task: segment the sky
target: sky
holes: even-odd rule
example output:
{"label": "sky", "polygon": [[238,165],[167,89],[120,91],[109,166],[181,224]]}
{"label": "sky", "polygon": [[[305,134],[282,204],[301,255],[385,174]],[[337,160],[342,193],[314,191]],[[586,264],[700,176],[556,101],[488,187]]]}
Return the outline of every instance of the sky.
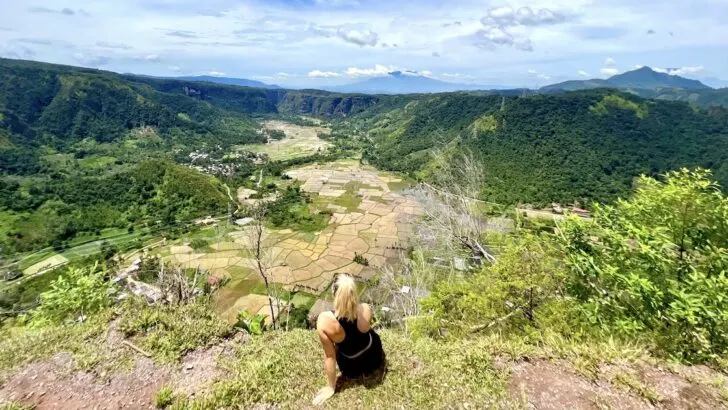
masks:
{"label": "sky", "polygon": [[536,0],[532,1],[408,0],[2,0],[0,26],[0,56],[97,68],[119,72],[163,76],[206,75],[245,78],[291,87],[319,87],[346,84],[398,70],[407,71],[450,82],[532,88],[570,79],[604,78],[645,65],[667,72],[701,80],[713,86],[728,86],[728,43],[728,0]]}

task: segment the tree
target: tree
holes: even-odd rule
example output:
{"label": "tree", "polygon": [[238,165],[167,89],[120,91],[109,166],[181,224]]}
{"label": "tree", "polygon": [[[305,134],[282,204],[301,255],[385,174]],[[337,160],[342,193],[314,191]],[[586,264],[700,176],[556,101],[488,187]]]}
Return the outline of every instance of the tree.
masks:
{"label": "tree", "polygon": [[423,182],[415,191],[414,195],[422,205],[425,215],[424,221],[420,226],[424,228],[421,233],[452,251],[453,246],[464,247],[471,251],[472,255],[486,258],[489,262],[494,262],[495,258],[486,248],[483,243],[487,225],[487,220],[483,211],[483,201],[477,199],[484,185],[482,166],[469,154],[458,155],[454,158],[448,160],[443,153],[435,153],[435,162],[439,164],[437,187]]}
{"label": "tree", "polygon": [[633,336],[651,334],[661,349],[679,358],[689,360],[705,360],[728,353],[728,224],[728,200],[712,180],[709,170],[682,170],[665,174],[663,182],[644,176],[638,179],[633,199],[619,201],[615,204],[595,207],[593,220],[570,219],[559,225],[557,229],[571,273],[566,290],[583,304],[583,313],[595,324],[606,331]]}
{"label": "tree", "polygon": [[[256,269],[264,284],[268,298],[272,327],[276,329],[277,323],[277,319],[274,308],[274,295],[275,291],[271,285],[269,271],[269,267],[271,263],[271,257],[264,243],[264,238],[265,230],[264,223],[268,210],[268,203],[264,200],[259,200],[252,208],[250,214],[253,220],[247,227],[248,245],[256,264]],[[278,310],[280,313],[280,298],[276,297],[276,302],[278,305]]]}

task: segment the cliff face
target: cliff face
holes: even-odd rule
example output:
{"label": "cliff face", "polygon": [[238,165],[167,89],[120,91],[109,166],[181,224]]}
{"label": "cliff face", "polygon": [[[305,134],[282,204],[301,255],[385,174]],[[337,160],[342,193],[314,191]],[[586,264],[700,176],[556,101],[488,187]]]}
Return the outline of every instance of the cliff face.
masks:
{"label": "cliff face", "polygon": [[380,100],[381,96],[333,93],[317,90],[299,90],[269,89],[235,86],[204,82],[138,77],[130,77],[134,82],[142,82],[164,93],[180,94],[207,102],[219,108],[250,114],[286,113],[311,115],[316,116],[344,116],[361,112],[376,104]]}
{"label": "cliff face", "polygon": [[344,116],[361,112],[376,104],[380,98],[376,96],[339,94],[329,93],[323,93],[319,91],[305,91],[291,91],[282,96],[281,100],[277,103],[277,107],[280,112],[314,115],[315,116]]}

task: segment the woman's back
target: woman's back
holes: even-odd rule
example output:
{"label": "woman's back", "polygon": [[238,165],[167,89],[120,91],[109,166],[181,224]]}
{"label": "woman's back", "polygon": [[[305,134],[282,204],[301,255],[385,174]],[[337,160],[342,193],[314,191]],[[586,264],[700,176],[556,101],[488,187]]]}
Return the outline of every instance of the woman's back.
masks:
{"label": "woman's back", "polygon": [[371,332],[368,328],[366,332],[361,331],[357,321],[353,321],[345,318],[337,318],[337,320],[344,332],[344,339],[336,344],[339,351],[347,357],[352,357],[371,346],[372,340]]}

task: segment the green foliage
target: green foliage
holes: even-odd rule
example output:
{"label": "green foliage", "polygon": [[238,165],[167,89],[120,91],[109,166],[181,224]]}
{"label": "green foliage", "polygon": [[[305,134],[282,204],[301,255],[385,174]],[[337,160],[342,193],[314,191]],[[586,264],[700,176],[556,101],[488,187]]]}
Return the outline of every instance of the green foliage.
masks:
{"label": "green foliage", "polygon": [[262,334],[264,329],[265,316],[260,314],[251,315],[246,308],[238,313],[237,322],[234,326],[246,330],[249,334],[258,336]]}
{"label": "green foliage", "polygon": [[638,118],[644,119],[647,114],[647,108],[633,101],[628,100],[618,95],[607,95],[595,105],[589,107],[590,111],[595,114],[600,116],[607,115],[611,106],[612,107],[617,109],[633,111]]}
{"label": "green foliage", "polygon": [[[34,184],[28,189],[33,195],[33,203],[22,199],[8,201],[7,206],[12,209],[20,209],[31,212],[13,219],[11,226],[7,227],[7,243],[14,251],[26,251],[51,245],[55,243],[66,243],[79,234],[99,231],[106,228],[128,228],[129,222],[152,224],[159,220],[168,225],[212,214],[226,213],[228,199],[223,186],[213,178],[192,169],[161,160],[144,161],[130,170],[103,176],[65,178]],[[14,185],[11,189],[15,198],[22,198],[24,189],[21,185]]]}
{"label": "green foliage", "polygon": [[199,299],[187,304],[179,305],[148,306],[145,302],[135,299],[131,299],[123,305],[119,323],[119,329],[125,336],[137,339],[141,347],[151,353],[159,360],[165,362],[176,362],[180,360],[183,354],[195,348],[211,345],[230,335],[231,329],[212,309],[207,299]]}
{"label": "green foliage", "polygon": [[101,271],[97,264],[91,267],[71,269],[50,284],[50,289],[40,294],[40,304],[38,308],[31,312],[30,319],[31,326],[40,327],[64,322],[70,320],[76,320],[81,317],[87,317],[111,305],[110,295],[112,287],[105,277],[105,272]]}
{"label": "green foliage", "polygon": [[369,266],[369,260],[365,257],[362,255],[355,252],[355,254],[353,260],[354,262],[364,266]]}
{"label": "green foliage", "polygon": [[[653,176],[682,167],[700,166],[713,169],[719,182],[728,185],[728,111],[718,108],[697,110],[687,104],[667,101],[647,101],[633,95],[611,90],[592,90],[561,94],[521,97],[505,95],[479,95],[460,93],[420,96],[416,104],[393,106],[395,100],[346,119],[348,130],[365,130],[371,142],[363,151],[363,159],[379,168],[403,172],[428,180],[437,175],[431,150],[440,149],[455,158],[462,152],[471,152],[484,165],[486,183],[482,195],[486,200],[508,204],[525,203],[547,205],[554,201],[565,204],[577,201],[588,206],[592,201],[607,202],[630,194],[634,178],[642,174]],[[458,167],[458,162],[452,160],[446,166]]]}
{"label": "green foliage", "polygon": [[641,177],[637,182],[635,196],[630,200],[620,200],[614,206],[596,206],[593,220],[570,219],[560,226],[560,237],[566,251],[566,260],[572,272],[568,282],[568,292],[581,302],[584,315],[603,331],[631,337],[652,337],[660,350],[680,359],[692,361],[715,360],[728,352],[728,250],[728,201],[710,178],[710,173],[702,170],[692,171],[683,170],[666,174],[664,183],[648,177]]}
{"label": "green foliage", "polygon": [[[553,304],[561,304],[562,289],[564,284],[564,273],[558,262],[557,255],[548,238],[525,235],[507,241],[504,252],[499,255],[497,263],[461,279],[446,279],[436,285],[431,295],[422,301],[422,310],[432,312],[432,316],[418,322],[414,323],[415,333],[424,333],[434,336],[439,335],[442,329],[447,329],[452,336],[459,336],[470,331],[494,329],[505,332],[520,332],[537,327],[542,320],[555,321]],[[564,303],[559,313],[562,317],[569,314],[569,310]],[[545,309],[548,313],[542,314]]]}
{"label": "green foliage", "polygon": [[157,408],[163,409],[169,407],[173,403],[174,399],[174,392],[172,386],[164,386],[158,390],[155,396],[155,404]]}
{"label": "green foliage", "polygon": [[190,246],[194,249],[197,250],[205,248],[210,244],[205,239],[199,238],[195,238],[190,242]]}
{"label": "green foliage", "polygon": [[268,133],[269,138],[273,139],[278,140],[286,138],[286,135],[284,131],[280,130],[267,130],[267,135]]}
{"label": "green foliage", "polygon": [[300,186],[288,186],[275,201],[269,204],[266,216],[269,222],[276,227],[282,227],[299,230],[305,232],[314,232],[323,230],[327,226],[330,215],[323,213],[315,213],[311,210],[312,206],[312,201],[308,193],[301,191]]}

